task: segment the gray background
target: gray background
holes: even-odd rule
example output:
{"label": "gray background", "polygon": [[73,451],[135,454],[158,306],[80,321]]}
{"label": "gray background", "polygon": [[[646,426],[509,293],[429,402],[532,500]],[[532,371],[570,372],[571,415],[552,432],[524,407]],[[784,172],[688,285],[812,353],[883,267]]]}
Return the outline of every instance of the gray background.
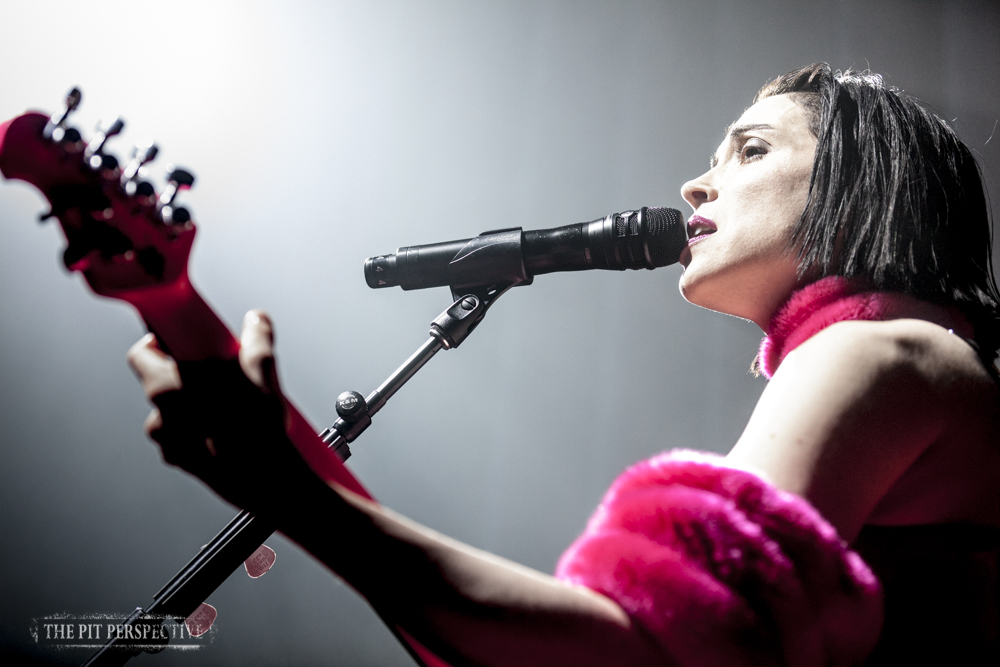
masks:
{"label": "gray background", "polygon": [[[826,59],[836,68],[870,67],[939,110],[982,157],[996,202],[1000,136],[987,143],[1000,115],[1000,7],[999,3],[864,0],[804,3],[754,1],[640,2],[31,2],[0,3],[0,118],[29,108],[54,109],[72,84],[86,92],[77,123],[88,132],[98,118],[122,112],[130,126],[115,146],[123,154],[131,140],[153,135],[163,148],[155,175],[170,161],[191,167],[200,180],[186,198],[200,226],[191,272],[202,292],[231,325],[251,306],[269,309],[277,324],[280,369],[288,393],[318,428],[332,421],[334,397],[346,388],[368,393],[425,339],[428,322],[450,302],[447,290],[371,292],[362,280],[362,259],[406,245],[466,237],[494,227],[554,227],[641,205],[683,206],[679,185],[704,171],[726,124],[738,117],[760,85],[791,68]],[[383,503],[447,534],[547,572],[578,532],[610,480],[629,463],[668,447],[691,447],[725,452],[737,438],[765,382],[746,373],[761,333],[751,324],[691,307],[677,293],[678,266],[652,272],[555,274],[507,294],[461,350],[441,354],[393,399],[355,450],[351,466]],[[140,431],[147,407],[122,358],[144,329],[128,307],[98,299],[60,268],[61,238],[32,221],[44,204],[24,183],[0,184],[0,640],[4,652],[75,665],[90,652],[54,652],[31,643],[30,619],[51,614],[126,611],[149,598],[234,512],[197,482],[164,465]],[[220,611],[213,643],[201,652],[139,657],[139,664],[408,665],[408,659],[360,598],[282,537],[273,537],[276,567],[257,582],[238,572],[209,599]]]}

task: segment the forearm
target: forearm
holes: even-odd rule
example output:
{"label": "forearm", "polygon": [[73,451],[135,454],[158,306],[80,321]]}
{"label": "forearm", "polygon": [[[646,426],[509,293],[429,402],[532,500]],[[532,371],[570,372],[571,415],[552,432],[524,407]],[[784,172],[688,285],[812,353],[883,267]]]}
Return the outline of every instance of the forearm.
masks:
{"label": "forearm", "polygon": [[565,585],[554,578],[447,538],[377,505],[342,491],[312,490],[302,506],[278,519],[281,529],[347,581],[383,614],[454,665],[616,665],[671,664],[663,649],[614,602],[587,589]]}
{"label": "forearm", "polygon": [[453,665],[635,665],[672,663],[655,641],[612,600],[586,589],[564,585],[557,580],[451,540],[369,502],[331,482],[329,486],[318,475],[289,426],[302,427],[305,421],[289,421],[291,407],[284,402],[274,366],[271,322],[263,313],[253,312],[246,317],[239,350],[238,368],[234,362],[193,362],[182,369],[147,336],[130,350],[129,361],[156,407],[147,422],[147,432],[160,444],[165,460],[201,478],[226,499],[273,523],[357,589],[385,618]]}

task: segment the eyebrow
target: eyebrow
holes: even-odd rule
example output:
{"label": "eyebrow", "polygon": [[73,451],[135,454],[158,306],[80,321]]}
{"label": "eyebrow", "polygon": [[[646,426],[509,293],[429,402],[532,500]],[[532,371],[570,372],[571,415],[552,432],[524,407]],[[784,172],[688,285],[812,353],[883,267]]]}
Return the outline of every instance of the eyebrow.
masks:
{"label": "eyebrow", "polygon": [[[770,130],[774,129],[772,125],[764,123],[752,123],[754,124],[734,125],[730,125],[726,130],[726,138],[729,139],[743,135],[751,131]],[[710,155],[710,168],[715,168],[718,163],[718,158],[714,153]]]}

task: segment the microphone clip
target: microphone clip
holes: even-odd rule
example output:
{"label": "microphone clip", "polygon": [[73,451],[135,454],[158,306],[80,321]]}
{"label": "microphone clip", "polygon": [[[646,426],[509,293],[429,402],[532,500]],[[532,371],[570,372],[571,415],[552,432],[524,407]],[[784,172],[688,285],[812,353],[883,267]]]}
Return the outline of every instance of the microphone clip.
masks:
{"label": "microphone clip", "polygon": [[487,231],[468,240],[448,264],[448,283],[454,299],[471,291],[477,295],[491,300],[510,287],[533,283],[533,276],[527,272],[523,257],[524,234],[521,227]]}
{"label": "microphone clip", "polygon": [[487,306],[487,302],[472,294],[468,294],[459,298],[446,310],[431,322],[430,335],[440,341],[445,349],[453,349],[459,346],[478,325],[484,317]]}

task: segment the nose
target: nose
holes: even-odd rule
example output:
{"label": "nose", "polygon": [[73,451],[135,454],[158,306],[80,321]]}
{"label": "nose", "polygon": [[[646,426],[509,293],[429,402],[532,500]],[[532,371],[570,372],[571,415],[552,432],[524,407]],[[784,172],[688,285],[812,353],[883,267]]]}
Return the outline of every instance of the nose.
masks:
{"label": "nose", "polygon": [[681,193],[684,199],[696,210],[703,204],[715,200],[718,196],[718,192],[708,179],[711,172],[707,172],[697,178],[689,181],[682,186]]}

